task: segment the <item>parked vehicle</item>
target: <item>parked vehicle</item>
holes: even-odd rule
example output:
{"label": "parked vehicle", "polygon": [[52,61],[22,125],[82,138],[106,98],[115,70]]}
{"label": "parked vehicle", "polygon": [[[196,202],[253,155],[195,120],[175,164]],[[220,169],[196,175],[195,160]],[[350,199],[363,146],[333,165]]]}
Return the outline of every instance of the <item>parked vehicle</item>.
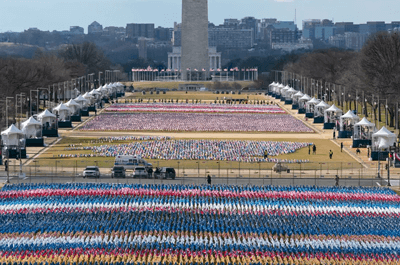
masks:
{"label": "parked vehicle", "polygon": [[137,166],[153,166],[145,160],[140,157],[142,156],[123,155],[117,155],[115,159],[115,166],[122,166],[126,169],[132,169]]}
{"label": "parked vehicle", "polygon": [[163,167],[161,168],[157,168],[155,172],[154,173],[154,177],[157,178],[161,178],[165,179],[169,178],[171,179],[175,179],[176,175],[175,169],[170,167]]}
{"label": "parked vehicle", "polygon": [[114,166],[112,169],[111,173],[111,177],[114,178],[125,178],[126,176],[126,171],[124,167],[122,166]]}
{"label": "parked vehicle", "polygon": [[145,167],[141,166],[138,166],[134,168],[133,171],[132,177],[135,178],[146,178],[148,177],[148,173]]}
{"label": "parked vehicle", "polygon": [[101,178],[100,177],[100,172],[99,167],[95,166],[88,166],[83,172],[83,176],[84,178],[89,177]]}
{"label": "parked vehicle", "polygon": [[281,162],[276,163],[273,167],[273,171],[278,173],[283,172],[287,171],[285,172],[290,173],[290,169],[285,165]]}

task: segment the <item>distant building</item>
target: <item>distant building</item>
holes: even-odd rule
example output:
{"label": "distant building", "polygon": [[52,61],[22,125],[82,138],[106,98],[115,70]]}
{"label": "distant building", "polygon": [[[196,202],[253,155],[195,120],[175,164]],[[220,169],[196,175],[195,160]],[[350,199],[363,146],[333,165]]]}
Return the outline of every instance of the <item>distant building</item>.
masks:
{"label": "distant building", "polygon": [[109,36],[124,35],[126,34],[126,31],[124,27],[108,26],[110,27],[105,27],[103,31],[103,35]]}
{"label": "distant building", "polygon": [[240,23],[241,22],[237,19],[224,19],[224,24],[222,25],[226,28],[238,28]]}
{"label": "distant building", "polygon": [[313,45],[311,40],[301,39],[297,42],[293,43],[272,43],[272,49],[281,50],[289,53],[295,50],[302,49],[306,49],[310,50],[313,49]]}
{"label": "distant building", "polygon": [[274,28],[269,31],[269,43],[273,44],[280,43],[295,43],[299,40],[298,39],[297,31],[293,31],[286,28],[282,29],[276,29]]}
{"label": "distant building", "polygon": [[155,35],[154,24],[150,23],[146,24],[132,23],[131,24],[127,24],[126,29],[126,33],[127,37],[133,39],[141,37],[150,38],[154,39]]}
{"label": "distant building", "polygon": [[254,46],[254,38],[253,29],[245,29],[223,28],[209,28],[208,33],[209,45],[211,46],[224,48],[231,49],[248,49]]}
{"label": "distant building", "polygon": [[75,26],[71,26],[70,29],[70,33],[74,35],[83,35],[84,33],[84,29],[83,27]]}
{"label": "distant building", "polygon": [[333,46],[340,48],[345,48],[345,44],[346,44],[345,40],[345,36],[343,35],[336,35],[329,38],[329,44],[331,44]]}
{"label": "distant building", "polygon": [[252,37],[253,40],[258,39],[259,29],[259,20],[253,17],[246,17],[242,19],[239,25],[240,28],[243,29],[253,30]]}
{"label": "distant building", "polygon": [[366,42],[370,35],[368,34],[363,34],[355,32],[345,32],[344,34],[345,44],[345,48],[348,49],[354,49],[352,50],[360,51]]}
{"label": "distant building", "polygon": [[159,27],[154,30],[155,34],[155,40],[160,41],[171,41],[172,37],[173,28],[167,28]]}
{"label": "distant building", "polygon": [[95,34],[102,33],[103,31],[103,26],[97,22],[95,21],[89,25],[88,28],[88,34]]}
{"label": "distant building", "polygon": [[318,19],[310,19],[308,20],[303,20],[303,30],[302,34],[303,38],[313,40],[318,39],[323,40],[327,42],[330,37],[335,35],[335,26],[333,22],[333,21],[326,19],[322,20]]}

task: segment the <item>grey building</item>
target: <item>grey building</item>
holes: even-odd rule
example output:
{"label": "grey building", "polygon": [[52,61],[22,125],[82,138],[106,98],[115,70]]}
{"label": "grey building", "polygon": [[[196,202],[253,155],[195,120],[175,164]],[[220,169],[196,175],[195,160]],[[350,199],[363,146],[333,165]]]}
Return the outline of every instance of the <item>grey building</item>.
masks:
{"label": "grey building", "polygon": [[140,37],[149,38],[153,38],[155,37],[155,33],[154,24],[150,23],[131,23],[126,25],[126,34],[128,38],[135,39]]}
{"label": "grey building", "polygon": [[[200,73],[200,80],[207,80],[209,73],[208,29],[208,0],[182,0],[182,10],[181,41],[182,47],[181,54],[182,58],[181,58],[182,80],[192,80],[191,76],[189,77],[193,70],[197,69]],[[201,71],[204,69],[206,70],[205,72]],[[190,71],[186,70],[190,68]]]}
{"label": "grey building", "polygon": [[253,47],[254,43],[254,38],[253,29],[246,29],[224,28],[209,28],[208,33],[209,45],[211,46],[223,48],[228,49],[247,49]]}
{"label": "grey building", "polygon": [[88,34],[95,34],[102,33],[103,31],[103,26],[97,22],[95,21],[89,25],[88,28]]}
{"label": "grey building", "polygon": [[83,27],[75,26],[71,26],[70,29],[70,33],[74,35],[83,35],[84,33],[84,29]]}

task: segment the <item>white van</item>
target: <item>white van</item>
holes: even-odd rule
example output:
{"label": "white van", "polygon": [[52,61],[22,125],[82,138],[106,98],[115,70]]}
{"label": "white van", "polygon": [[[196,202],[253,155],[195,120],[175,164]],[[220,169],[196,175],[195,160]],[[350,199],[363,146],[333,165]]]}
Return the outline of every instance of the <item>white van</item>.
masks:
{"label": "white van", "polygon": [[118,155],[115,159],[115,166],[122,166],[126,169],[133,169],[137,166],[152,166],[152,164],[148,163],[147,162],[147,161],[141,158],[141,156],[122,155]]}

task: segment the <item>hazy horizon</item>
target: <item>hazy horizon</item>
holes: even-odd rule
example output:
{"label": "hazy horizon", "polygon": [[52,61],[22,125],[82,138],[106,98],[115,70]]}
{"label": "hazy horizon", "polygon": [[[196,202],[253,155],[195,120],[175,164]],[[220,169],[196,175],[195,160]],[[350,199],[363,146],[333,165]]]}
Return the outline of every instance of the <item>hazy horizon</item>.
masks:
{"label": "hazy horizon", "polygon": [[[70,26],[80,26],[84,28],[86,34],[88,25],[95,21],[99,22],[103,27],[112,26],[125,27],[127,23],[154,23],[156,27],[173,27],[173,22],[181,22],[181,0],[164,1],[158,0],[105,0],[101,1],[93,0],[53,0],[49,2],[43,1],[2,1],[2,17],[0,21],[0,33],[9,31],[20,32],[30,28],[37,28],[44,31],[63,30],[69,30]],[[304,19],[334,19],[334,22],[353,22],[357,24],[369,21],[400,21],[399,11],[400,7],[400,1],[396,0],[375,1],[369,0],[269,0],[249,0],[245,2],[238,0],[209,0],[209,21],[215,24],[221,24],[225,18],[235,18],[240,19],[247,16],[252,16],[259,19],[266,18],[275,18],[282,21],[293,21],[295,17],[295,9],[297,9],[297,24],[300,29]]]}

